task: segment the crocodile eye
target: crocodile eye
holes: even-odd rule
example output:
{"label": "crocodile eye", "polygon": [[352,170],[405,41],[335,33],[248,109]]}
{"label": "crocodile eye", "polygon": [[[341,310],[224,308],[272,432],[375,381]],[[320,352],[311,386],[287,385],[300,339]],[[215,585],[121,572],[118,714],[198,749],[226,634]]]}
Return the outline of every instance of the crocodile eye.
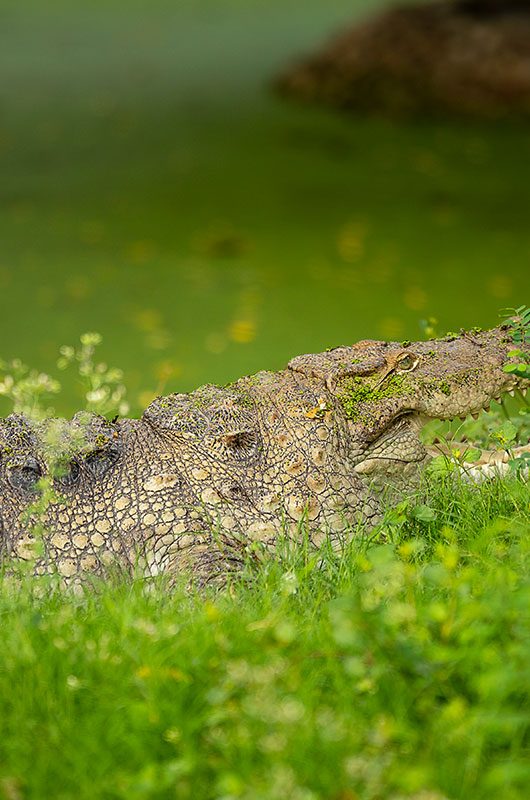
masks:
{"label": "crocodile eye", "polygon": [[37,492],[37,483],[42,476],[43,472],[39,463],[34,458],[28,458],[25,462],[18,464],[13,464],[8,467],[8,480],[11,486],[16,489],[28,492]]}
{"label": "crocodile eye", "polygon": [[416,367],[419,362],[419,357],[411,353],[406,353],[399,357],[396,369],[403,372],[410,371]]}
{"label": "crocodile eye", "polygon": [[75,460],[71,460],[62,470],[58,477],[58,482],[61,486],[68,487],[73,486],[78,480],[80,473],[80,464]]}
{"label": "crocodile eye", "polygon": [[85,461],[86,468],[97,478],[101,477],[115,464],[118,459],[120,454],[118,450],[114,448],[107,448],[94,451],[86,456]]}

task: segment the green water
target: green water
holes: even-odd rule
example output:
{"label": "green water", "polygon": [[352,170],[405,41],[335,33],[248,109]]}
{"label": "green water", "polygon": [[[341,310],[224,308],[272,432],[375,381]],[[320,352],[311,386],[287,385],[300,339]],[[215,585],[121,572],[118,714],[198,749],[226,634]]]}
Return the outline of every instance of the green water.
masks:
{"label": "green water", "polygon": [[[339,0],[238,0],[166,2],[16,3],[11,0],[0,7],[0,351],[5,358],[18,356],[43,370],[52,371],[57,347],[94,328],[103,334],[102,358],[124,368],[136,412],[153,391],[188,390],[203,382],[224,382],[261,368],[279,368],[293,355],[370,337],[413,338],[420,335],[419,319],[434,314],[443,330],[496,323],[498,309],[530,301],[530,128],[511,124],[357,119],[283,103],[271,93],[266,82],[295,54],[311,48],[353,14],[382,3]],[[77,403],[73,385],[68,387],[60,410],[70,412]]]}

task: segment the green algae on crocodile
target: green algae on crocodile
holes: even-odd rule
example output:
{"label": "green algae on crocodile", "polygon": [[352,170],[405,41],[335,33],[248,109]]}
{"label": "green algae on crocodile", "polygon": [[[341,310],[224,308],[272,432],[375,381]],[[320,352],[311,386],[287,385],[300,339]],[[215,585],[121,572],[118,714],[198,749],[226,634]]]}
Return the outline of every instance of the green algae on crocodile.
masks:
{"label": "green algae on crocodile", "polygon": [[361,408],[363,404],[374,404],[386,398],[404,396],[414,390],[408,385],[403,375],[393,375],[388,381],[378,385],[371,386],[358,377],[346,377],[340,380],[338,397],[347,418],[356,421],[362,421],[362,415]]}

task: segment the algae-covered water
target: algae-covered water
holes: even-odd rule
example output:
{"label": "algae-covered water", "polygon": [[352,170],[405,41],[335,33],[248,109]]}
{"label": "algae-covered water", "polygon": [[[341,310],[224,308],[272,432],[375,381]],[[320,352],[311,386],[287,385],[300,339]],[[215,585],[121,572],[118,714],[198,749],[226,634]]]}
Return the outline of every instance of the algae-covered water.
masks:
{"label": "algae-covered water", "polygon": [[[357,0],[182,0],[178,2],[3,2],[0,10],[0,339],[3,358],[19,356],[40,369],[52,371],[57,348],[91,329],[103,333],[102,358],[123,368],[135,412],[157,391],[188,390],[203,382],[223,382],[263,368],[279,368],[294,354],[373,337],[408,339],[421,335],[419,320],[437,316],[442,331],[495,323],[500,308],[530,301],[530,126],[522,124],[360,119],[281,102],[268,88],[273,75],[297,54],[311,48],[348,19],[382,3]],[[71,412],[77,403],[73,386],[68,386],[60,411]]]}

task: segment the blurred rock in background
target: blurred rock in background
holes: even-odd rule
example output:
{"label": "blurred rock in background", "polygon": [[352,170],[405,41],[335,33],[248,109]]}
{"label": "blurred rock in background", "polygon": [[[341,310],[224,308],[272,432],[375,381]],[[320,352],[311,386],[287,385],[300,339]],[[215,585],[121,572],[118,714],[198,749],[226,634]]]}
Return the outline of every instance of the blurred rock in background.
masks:
{"label": "blurred rock in background", "polygon": [[525,116],[530,115],[530,0],[436,0],[429,2],[397,6],[357,24],[334,39],[321,50],[295,64],[277,79],[276,87],[284,95],[354,111],[382,112],[386,114],[457,114],[486,117]]}

